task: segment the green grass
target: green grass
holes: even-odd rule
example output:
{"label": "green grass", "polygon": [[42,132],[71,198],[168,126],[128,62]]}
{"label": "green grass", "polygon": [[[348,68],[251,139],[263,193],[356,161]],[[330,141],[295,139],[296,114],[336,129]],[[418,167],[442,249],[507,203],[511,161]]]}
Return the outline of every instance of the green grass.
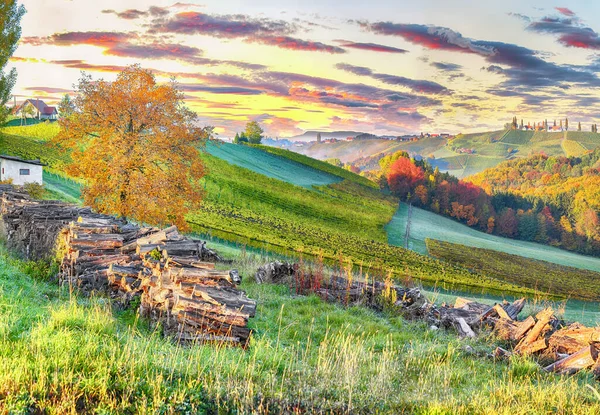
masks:
{"label": "green grass", "polygon": [[[550,262],[568,267],[572,267],[591,271],[600,272],[600,258],[581,255],[545,245],[499,237],[478,231],[453,220],[419,208],[413,207],[412,211],[409,244],[409,248],[423,254],[429,253],[425,244],[425,239],[432,239],[454,243],[476,248],[481,248],[494,250],[533,259]],[[404,246],[404,241],[407,216],[407,205],[402,203],[394,217],[387,227],[389,243],[400,246]]]}
{"label": "green grass", "polygon": [[571,140],[563,140],[561,144],[564,151],[567,157],[577,157],[587,153],[588,150],[579,142]]}
{"label": "green grass", "polygon": [[531,259],[494,250],[470,247],[459,244],[427,239],[426,244],[428,250],[431,255],[447,262],[466,267],[489,277],[536,289],[541,291],[555,294],[568,298],[574,298],[595,301],[600,300],[600,287],[597,282],[600,278],[600,273],[576,268],[558,265],[550,262]]}
{"label": "green grass", "polygon": [[347,170],[340,168],[329,163],[318,160],[301,154],[286,150],[262,145],[254,145],[253,147],[258,148],[268,153],[279,156],[284,160],[291,160],[298,163],[343,179],[368,187],[377,188],[377,185],[373,182],[361,176],[355,174]]}
{"label": "green grass", "polygon": [[309,188],[313,186],[325,185],[341,181],[340,177],[285,158],[279,157],[249,146],[237,145],[226,143],[218,143],[208,142],[206,146],[206,151],[210,154],[235,165],[244,167],[262,175],[296,185]]}
{"label": "green grass", "polygon": [[502,142],[508,144],[512,144],[523,145],[529,143],[535,133],[532,131],[510,130],[502,137]]}
{"label": "green grass", "polygon": [[[319,298],[292,296],[287,287],[276,285],[257,285],[246,278],[241,288],[258,301],[257,316],[249,322],[255,331],[248,350],[207,345],[180,347],[165,339],[131,311],[112,312],[108,299],[100,297],[85,299],[23,273],[25,266],[2,251],[0,255],[0,412],[13,413],[43,412],[49,414],[82,413],[271,413],[292,412],[294,407],[310,413],[409,413],[424,414],[595,413],[600,410],[600,402],[585,385],[592,381],[589,373],[567,378],[543,373],[528,359],[514,359],[504,364],[482,357],[493,348],[485,339],[461,341],[452,333],[428,330],[425,324],[377,314],[360,307],[347,308],[324,303]],[[269,258],[243,254],[234,264],[246,276]],[[465,352],[465,343],[473,348],[475,355]]]}

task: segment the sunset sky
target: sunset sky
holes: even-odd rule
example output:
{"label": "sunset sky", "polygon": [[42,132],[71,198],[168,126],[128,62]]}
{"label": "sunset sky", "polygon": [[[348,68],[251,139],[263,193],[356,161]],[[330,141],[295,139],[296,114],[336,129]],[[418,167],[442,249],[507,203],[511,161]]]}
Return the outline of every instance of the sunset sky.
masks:
{"label": "sunset sky", "polygon": [[249,120],[258,120],[270,136],[284,137],[299,134],[306,130],[351,130],[382,134],[396,134],[426,131],[453,133],[497,129],[514,116],[531,122],[568,116],[571,122],[600,122],[600,1],[568,1],[568,5],[526,0],[482,1],[421,0],[417,1],[371,0],[237,1],[230,0],[191,2],[125,0],[23,0],[27,12],[22,21],[22,40],[11,62],[20,73],[14,93],[19,101],[34,96],[52,102],[71,92],[83,69],[95,78],[113,79],[124,66],[136,63],[153,70],[162,82],[174,75],[186,95],[188,106],[199,114],[203,124],[213,125],[222,137],[230,137]]}

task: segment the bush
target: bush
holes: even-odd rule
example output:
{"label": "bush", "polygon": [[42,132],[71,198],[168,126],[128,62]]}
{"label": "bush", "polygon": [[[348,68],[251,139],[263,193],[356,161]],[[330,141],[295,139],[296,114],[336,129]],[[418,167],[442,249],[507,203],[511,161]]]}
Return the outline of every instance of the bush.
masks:
{"label": "bush", "polygon": [[23,187],[23,188],[31,198],[36,199],[43,199],[44,195],[46,191],[44,185],[37,183],[31,182],[33,183],[26,183]]}

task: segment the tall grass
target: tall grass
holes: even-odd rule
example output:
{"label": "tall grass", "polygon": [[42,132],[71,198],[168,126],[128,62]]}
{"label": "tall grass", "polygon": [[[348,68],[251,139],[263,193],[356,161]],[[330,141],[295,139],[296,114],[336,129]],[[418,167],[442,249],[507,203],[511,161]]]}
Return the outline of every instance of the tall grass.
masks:
{"label": "tall grass", "polygon": [[479,340],[469,342],[476,354],[468,353],[454,334],[428,330],[426,325],[374,313],[361,307],[346,308],[324,303],[316,297],[294,296],[287,287],[279,285],[256,285],[248,278],[258,264],[271,259],[247,252],[235,265],[247,279],[242,286],[258,303],[257,316],[250,321],[255,332],[248,350],[209,345],[179,346],[162,337],[159,329],[152,329],[131,311],[113,312],[109,300],[101,297],[83,298],[72,296],[44,280],[44,274],[35,267],[25,267],[2,252],[0,256],[0,413],[29,413],[40,411],[50,414],[89,412],[110,414],[149,413],[332,413],[513,414],[538,413],[597,413],[600,409],[598,398],[586,385],[591,382],[588,374],[566,378],[541,373],[529,360],[514,360],[504,364],[481,357],[491,348]]}

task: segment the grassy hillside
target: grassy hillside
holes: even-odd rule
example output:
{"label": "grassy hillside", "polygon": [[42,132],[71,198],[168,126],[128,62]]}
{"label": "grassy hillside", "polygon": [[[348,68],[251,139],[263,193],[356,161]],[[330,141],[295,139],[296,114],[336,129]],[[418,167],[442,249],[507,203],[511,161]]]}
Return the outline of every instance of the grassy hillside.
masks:
{"label": "grassy hillside", "polygon": [[351,162],[362,157],[366,157],[381,153],[388,154],[399,151],[406,151],[412,154],[417,154],[425,156],[433,153],[446,145],[446,139],[435,138],[431,137],[413,142],[402,142],[379,139],[365,140],[343,141],[335,143],[314,143],[300,147],[294,147],[292,150],[310,157],[322,160],[330,158],[337,158],[344,162]]}
{"label": "grassy hillside", "polygon": [[[377,189],[360,184],[364,179],[358,177],[325,186],[312,186],[305,188],[259,174],[251,170],[232,164],[209,154],[202,155],[209,174],[204,178],[205,198],[202,208],[187,217],[194,231],[211,234],[225,239],[296,256],[322,257],[326,262],[361,267],[373,274],[382,276],[390,272],[398,278],[414,278],[430,284],[455,284],[518,293],[532,291],[509,284],[475,275],[464,269],[450,265],[399,247],[388,245],[384,226],[393,218],[397,205],[395,200],[381,194]],[[73,183],[56,177],[51,177],[51,185],[72,197],[77,196]],[[43,142],[21,137],[19,149],[33,153],[44,151]],[[250,155],[259,152],[276,159],[283,157],[287,152],[276,156],[245,146],[240,146],[236,151],[248,151]],[[297,166],[301,166],[298,162],[287,160]]]}
{"label": "grassy hillside", "polygon": [[325,172],[343,179],[345,179],[360,185],[373,188],[378,188],[378,186],[373,182],[361,176],[355,174],[347,170],[340,168],[329,163],[318,160],[301,154],[286,150],[277,148],[260,145],[253,146],[271,154],[277,155],[284,160],[291,160],[306,166],[308,166],[322,172]]}
{"label": "grassy hillside", "polygon": [[592,301],[600,301],[600,286],[596,283],[600,278],[600,273],[571,267],[562,266],[549,262],[526,258],[489,249],[485,249],[429,239],[425,241],[429,252],[433,256],[450,263],[464,266],[482,273],[490,277],[498,277],[516,284],[537,289],[544,292],[559,294],[567,298],[577,298]]}
{"label": "grassy hillside", "polygon": [[[295,147],[291,150],[319,159],[337,158],[345,162],[356,162],[362,170],[371,170],[378,167],[375,161],[384,155],[400,151],[407,151],[413,156],[419,156],[428,159],[432,165],[459,178],[468,177],[510,159],[527,157],[534,154],[543,153],[547,155],[581,155],[600,146],[600,133],[569,131],[565,133],[523,131],[519,130],[498,130],[478,133],[460,134],[447,142],[443,139],[430,137],[411,142],[403,143],[385,140],[365,140],[343,141],[336,143],[306,144],[302,147]],[[565,136],[569,141],[564,144]],[[469,154],[464,150],[473,151]]]}
{"label": "grassy hillside", "polygon": [[[565,266],[600,272],[600,258],[581,255],[545,245],[505,238],[481,232],[453,220],[413,206],[410,221],[410,227],[409,248],[423,254],[429,253],[425,243],[426,239],[433,239],[478,248],[488,249],[506,253],[549,262]],[[408,213],[407,205],[403,203],[387,227],[389,243],[396,245],[404,246]]]}
{"label": "grassy hillside", "polygon": [[241,166],[260,174],[268,177],[280,180],[299,186],[306,187],[326,185],[343,180],[339,177],[303,164],[297,163],[289,159],[276,156],[247,146],[243,146],[226,143],[208,142],[206,146],[206,151],[210,154],[237,166]]}

